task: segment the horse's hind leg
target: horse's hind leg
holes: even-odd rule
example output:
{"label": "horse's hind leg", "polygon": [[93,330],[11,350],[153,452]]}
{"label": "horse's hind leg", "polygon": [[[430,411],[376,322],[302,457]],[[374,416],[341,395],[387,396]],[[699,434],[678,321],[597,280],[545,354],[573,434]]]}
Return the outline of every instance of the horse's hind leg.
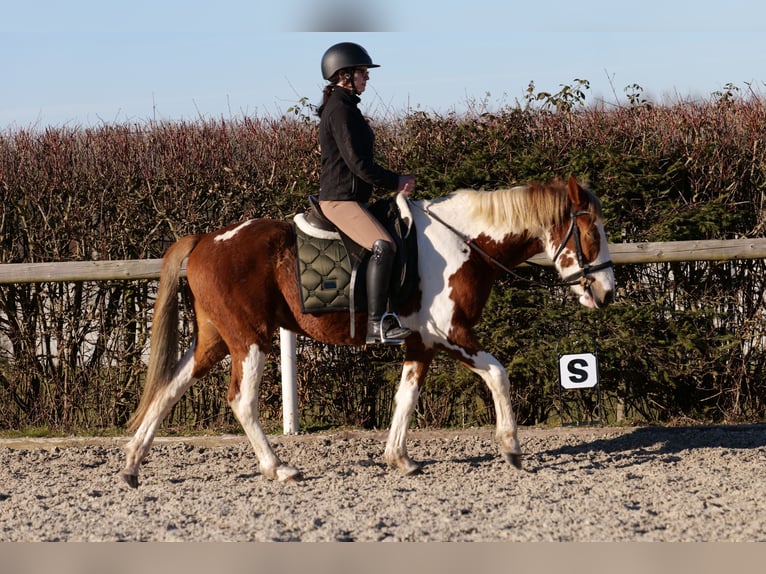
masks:
{"label": "horse's hind leg", "polygon": [[120,475],[131,487],[137,488],[139,467],[151,447],[157,429],[168,412],[190,386],[197,380],[194,376],[194,346],[186,352],[177,366],[171,379],[166,387],[156,394],[144,417],[136,431],[133,437],[125,447],[126,463]]}
{"label": "horse's hind leg", "polygon": [[[210,323],[205,322],[198,328],[193,345],[183,356],[176,366],[170,379],[159,385],[142,418],[133,438],[125,447],[126,457],[126,464],[120,475],[131,487],[136,488],[138,484],[138,473],[140,465],[151,447],[156,431],[167,414],[193,383],[203,377],[211,368],[228,354],[228,349]],[[144,393],[152,391],[145,389]]]}
{"label": "horse's hind leg", "polygon": [[434,354],[430,352],[416,360],[409,358],[404,363],[400,383],[395,396],[395,408],[384,453],[384,458],[389,465],[398,469],[403,475],[410,475],[417,474],[421,467],[409,457],[406,444],[407,431],[412,413],[414,411],[427,370]]}
{"label": "horse's hind leg", "polygon": [[228,398],[231,407],[249,439],[259,461],[260,472],[268,478],[283,481],[299,480],[301,476],[298,470],[281,462],[273,451],[260,425],[258,411],[260,382],[265,364],[266,356],[257,344],[252,344],[243,358],[232,355],[232,377]]}

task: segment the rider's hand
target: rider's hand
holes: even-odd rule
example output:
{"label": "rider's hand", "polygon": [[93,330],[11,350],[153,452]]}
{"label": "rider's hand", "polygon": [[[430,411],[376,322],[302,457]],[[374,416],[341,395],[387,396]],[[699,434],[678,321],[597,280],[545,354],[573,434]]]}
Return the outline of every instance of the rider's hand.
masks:
{"label": "rider's hand", "polygon": [[399,183],[397,191],[398,193],[402,193],[408,196],[413,192],[415,183],[415,178],[411,175],[400,175],[399,178]]}

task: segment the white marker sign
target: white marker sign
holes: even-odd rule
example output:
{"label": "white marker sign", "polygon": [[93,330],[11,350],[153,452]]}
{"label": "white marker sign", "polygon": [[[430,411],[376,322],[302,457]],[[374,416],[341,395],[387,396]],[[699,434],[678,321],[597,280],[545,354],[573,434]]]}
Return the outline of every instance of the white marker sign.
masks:
{"label": "white marker sign", "polygon": [[560,383],[563,388],[568,389],[578,389],[595,387],[598,383],[598,374],[597,357],[592,353],[562,355],[559,360]]}

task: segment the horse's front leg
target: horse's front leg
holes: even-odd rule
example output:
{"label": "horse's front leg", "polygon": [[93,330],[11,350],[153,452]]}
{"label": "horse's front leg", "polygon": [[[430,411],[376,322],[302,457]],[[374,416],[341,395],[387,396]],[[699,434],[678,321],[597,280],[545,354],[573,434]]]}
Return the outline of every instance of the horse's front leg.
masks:
{"label": "horse's front leg", "polygon": [[276,479],[282,482],[300,480],[302,475],[298,470],[281,462],[274,452],[260,425],[258,408],[259,402],[259,387],[266,359],[265,353],[261,350],[257,344],[252,344],[244,358],[236,359],[232,353],[232,374],[228,397],[231,408],[242,426],[257,456],[261,474],[270,479]]}
{"label": "horse's front leg", "polygon": [[481,376],[491,392],[496,414],[496,438],[501,453],[505,459],[516,468],[522,468],[522,454],[517,435],[517,424],[512,408],[510,394],[510,382],[505,368],[491,354],[481,351],[471,357],[471,363],[462,361],[469,369]]}
{"label": "horse's front leg", "polygon": [[400,383],[395,398],[395,407],[384,455],[385,460],[389,465],[398,469],[403,475],[411,475],[420,472],[420,466],[409,457],[406,444],[407,433],[412,413],[415,408],[426,373],[434,355],[432,351],[420,352],[417,356],[408,352],[403,367]]}

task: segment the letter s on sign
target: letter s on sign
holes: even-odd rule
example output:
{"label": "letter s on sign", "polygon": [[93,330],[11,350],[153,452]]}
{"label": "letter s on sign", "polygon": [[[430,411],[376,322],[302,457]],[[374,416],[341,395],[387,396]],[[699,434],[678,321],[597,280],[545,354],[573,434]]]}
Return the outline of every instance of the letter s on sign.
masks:
{"label": "letter s on sign", "polygon": [[588,365],[587,361],[581,358],[571,360],[568,364],[568,368],[570,375],[569,379],[572,384],[581,384],[588,380],[588,372],[586,369]]}
{"label": "letter s on sign", "polygon": [[582,353],[578,354],[562,355],[559,359],[559,365],[560,383],[563,388],[569,389],[588,388],[596,386],[598,383],[597,359],[594,353]]}

